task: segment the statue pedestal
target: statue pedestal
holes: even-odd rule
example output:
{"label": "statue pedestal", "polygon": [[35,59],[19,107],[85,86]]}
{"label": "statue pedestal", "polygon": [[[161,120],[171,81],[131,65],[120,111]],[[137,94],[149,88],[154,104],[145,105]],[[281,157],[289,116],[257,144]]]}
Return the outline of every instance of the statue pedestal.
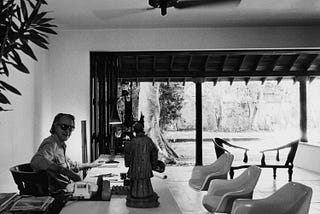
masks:
{"label": "statue pedestal", "polygon": [[160,203],[158,201],[159,196],[155,193],[152,196],[143,198],[135,198],[129,195],[128,194],[126,204],[128,207],[143,208],[149,208],[158,207]]}

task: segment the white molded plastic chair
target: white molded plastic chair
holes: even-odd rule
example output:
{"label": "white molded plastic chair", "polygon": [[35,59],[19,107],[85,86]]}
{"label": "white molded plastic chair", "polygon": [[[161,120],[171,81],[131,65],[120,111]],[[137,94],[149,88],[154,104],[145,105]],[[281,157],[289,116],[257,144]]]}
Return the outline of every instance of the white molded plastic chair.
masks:
{"label": "white molded plastic chair", "polygon": [[232,205],[235,200],[239,198],[246,198],[251,199],[253,194],[254,189],[256,185],[261,173],[261,169],[253,164],[252,166],[248,167],[245,171],[235,178],[230,180],[226,180],[216,179],[211,181],[209,187],[208,192],[203,198],[202,202],[204,207],[210,212],[227,213],[231,213]]}
{"label": "white molded plastic chair", "polygon": [[230,169],[234,157],[233,155],[228,153],[224,153],[213,163],[209,165],[201,166],[195,166],[193,169],[191,177],[189,180],[189,186],[198,191],[207,191],[211,180],[216,179],[227,179],[228,173]]}
{"label": "white molded plastic chair", "polygon": [[308,214],[310,206],[312,195],[312,189],[309,187],[300,183],[294,182],[289,182],[282,187],[267,198],[251,200],[249,199],[239,199],[234,202],[232,209],[232,214],[272,214]]}

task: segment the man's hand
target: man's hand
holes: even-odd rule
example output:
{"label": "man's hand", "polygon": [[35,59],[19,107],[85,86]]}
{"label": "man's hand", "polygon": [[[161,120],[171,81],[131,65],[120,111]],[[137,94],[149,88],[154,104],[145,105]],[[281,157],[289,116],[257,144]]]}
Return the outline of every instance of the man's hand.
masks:
{"label": "man's hand", "polygon": [[93,163],[90,163],[90,168],[98,167],[102,165],[102,163],[95,162],[91,162]]}
{"label": "man's hand", "polygon": [[81,164],[80,168],[79,166],[80,170],[93,168],[96,167],[100,167],[98,166],[102,165],[102,163],[94,162],[90,163],[85,163]]}

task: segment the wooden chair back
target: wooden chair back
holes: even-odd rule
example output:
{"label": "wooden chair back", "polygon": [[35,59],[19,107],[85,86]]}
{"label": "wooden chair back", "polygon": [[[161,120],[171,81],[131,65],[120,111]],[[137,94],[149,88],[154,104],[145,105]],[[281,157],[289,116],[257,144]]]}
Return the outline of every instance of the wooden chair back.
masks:
{"label": "wooden chair back", "polygon": [[29,163],[25,163],[27,164],[22,164],[14,166],[9,169],[12,174],[14,181],[17,185],[20,195],[27,195],[40,196],[49,195],[48,184],[48,178],[46,172],[43,171],[39,172],[34,172]]}

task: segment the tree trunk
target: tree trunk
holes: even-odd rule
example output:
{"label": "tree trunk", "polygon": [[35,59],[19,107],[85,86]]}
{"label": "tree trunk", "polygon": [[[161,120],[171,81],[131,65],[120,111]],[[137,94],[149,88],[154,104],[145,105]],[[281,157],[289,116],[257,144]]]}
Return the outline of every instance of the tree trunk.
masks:
{"label": "tree trunk", "polygon": [[159,89],[159,83],[150,83],[142,82],[140,83],[139,102],[139,114],[142,114],[144,117],[144,128],[145,132],[153,141],[159,150],[159,158],[167,163],[171,162],[175,162],[178,156],[170,146],[167,140],[164,136],[160,129],[159,123],[160,117]]}

